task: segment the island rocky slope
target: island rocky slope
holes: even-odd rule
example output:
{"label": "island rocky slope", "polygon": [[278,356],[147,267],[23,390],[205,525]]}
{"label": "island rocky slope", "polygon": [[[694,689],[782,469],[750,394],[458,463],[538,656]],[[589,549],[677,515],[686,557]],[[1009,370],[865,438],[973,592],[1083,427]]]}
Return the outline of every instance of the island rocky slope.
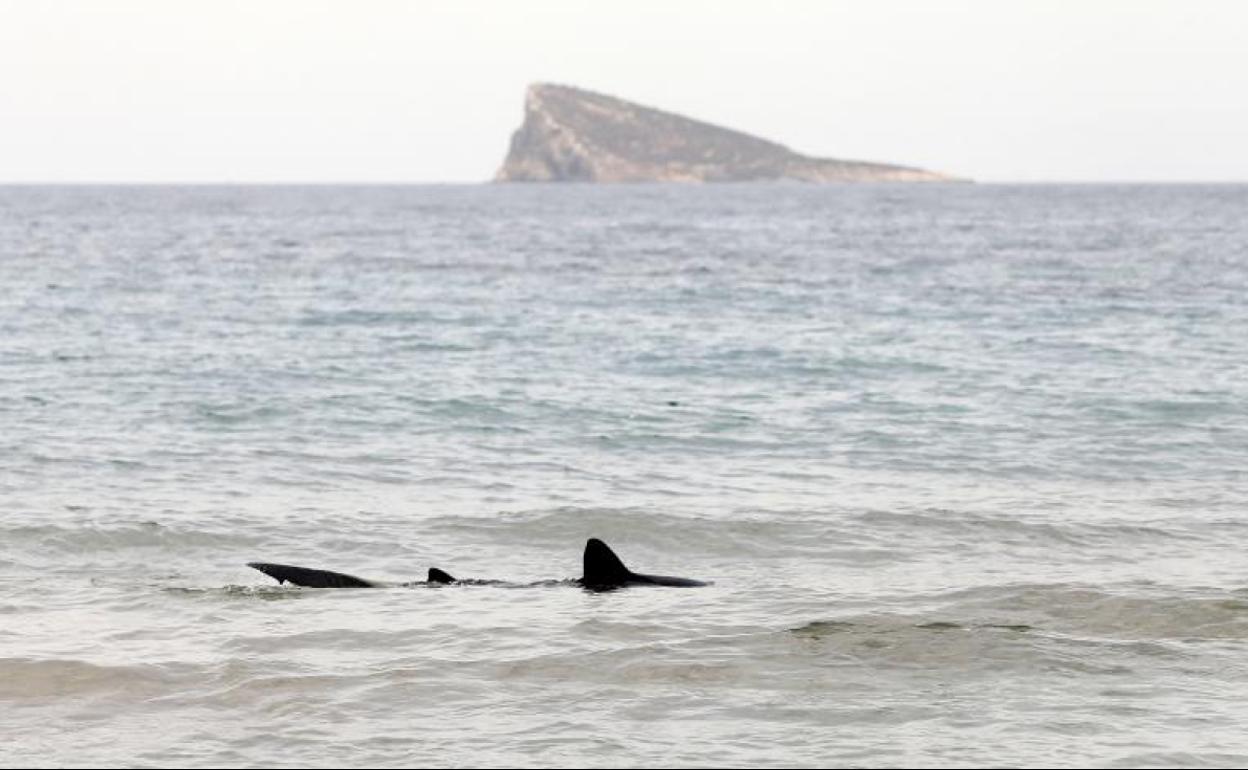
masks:
{"label": "island rocky slope", "polygon": [[509,153],[494,180],[502,182],[730,182],[772,180],[833,182],[955,181],[952,177],[920,169],[886,164],[807,157],[761,138],[593,92],[563,85],[533,84],[527,91],[524,122],[512,137]]}

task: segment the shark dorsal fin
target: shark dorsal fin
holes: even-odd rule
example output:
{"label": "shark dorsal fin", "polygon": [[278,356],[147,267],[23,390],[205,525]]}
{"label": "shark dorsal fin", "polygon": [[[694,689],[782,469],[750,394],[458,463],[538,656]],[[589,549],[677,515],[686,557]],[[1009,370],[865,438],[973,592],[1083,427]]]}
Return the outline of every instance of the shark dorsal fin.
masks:
{"label": "shark dorsal fin", "polygon": [[608,587],[622,585],[633,578],[633,574],[613,551],[602,541],[592,537],[587,542],[583,558],[583,575],[580,583],[588,587]]}
{"label": "shark dorsal fin", "polygon": [[428,570],[427,583],[449,584],[456,582],[455,578],[443,570],[434,567]]}

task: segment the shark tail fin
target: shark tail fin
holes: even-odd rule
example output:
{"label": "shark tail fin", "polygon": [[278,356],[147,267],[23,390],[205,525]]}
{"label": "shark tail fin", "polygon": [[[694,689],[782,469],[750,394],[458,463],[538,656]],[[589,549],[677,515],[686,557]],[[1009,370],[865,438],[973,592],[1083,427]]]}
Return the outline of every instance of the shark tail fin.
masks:
{"label": "shark tail fin", "polygon": [[288,582],[297,586],[321,588],[375,587],[373,583],[351,575],[324,570],[311,569],[295,566],[270,563],[252,562],[247,565],[277,580],[280,584]]}

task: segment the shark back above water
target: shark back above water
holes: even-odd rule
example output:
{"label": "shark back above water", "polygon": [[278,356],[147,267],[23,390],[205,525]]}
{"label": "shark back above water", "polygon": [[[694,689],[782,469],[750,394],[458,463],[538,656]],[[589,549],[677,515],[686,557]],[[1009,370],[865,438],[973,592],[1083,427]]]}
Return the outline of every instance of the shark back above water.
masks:
{"label": "shark back above water", "polygon": [[[631,585],[654,585],[676,587],[692,587],[709,585],[705,582],[687,578],[635,573],[628,569],[620,558],[602,541],[595,537],[587,541],[583,557],[583,573],[581,578],[571,582],[591,591],[607,591]],[[316,588],[363,588],[384,586],[384,583],[368,580],[344,573],[266,562],[249,562],[249,566],[277,580],[279,584],[289,583],[298,586]],[[459,580],[437,567],[429,569],[425,583],[429,585],[492,582],[496,581]]]}

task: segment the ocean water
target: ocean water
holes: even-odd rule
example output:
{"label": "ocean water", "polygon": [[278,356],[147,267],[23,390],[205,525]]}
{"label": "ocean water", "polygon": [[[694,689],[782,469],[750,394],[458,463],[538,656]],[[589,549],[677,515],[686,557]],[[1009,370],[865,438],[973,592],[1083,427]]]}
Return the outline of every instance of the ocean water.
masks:
{"label": "ocean water", "polygon": [[[1243,766],[1248,756],[1248,186],[489,186],[396,187],[0,187],[0,766],[230,766]],[[384,581],[420,580],[429,567],[508,584],[330,590],[282,587],[244,564],[258,559],[332,569]],[[604,538],[634,570],[713,580],[707,588],[634,587],[600,594],[542,580],[577,577],[586,538]]]}

